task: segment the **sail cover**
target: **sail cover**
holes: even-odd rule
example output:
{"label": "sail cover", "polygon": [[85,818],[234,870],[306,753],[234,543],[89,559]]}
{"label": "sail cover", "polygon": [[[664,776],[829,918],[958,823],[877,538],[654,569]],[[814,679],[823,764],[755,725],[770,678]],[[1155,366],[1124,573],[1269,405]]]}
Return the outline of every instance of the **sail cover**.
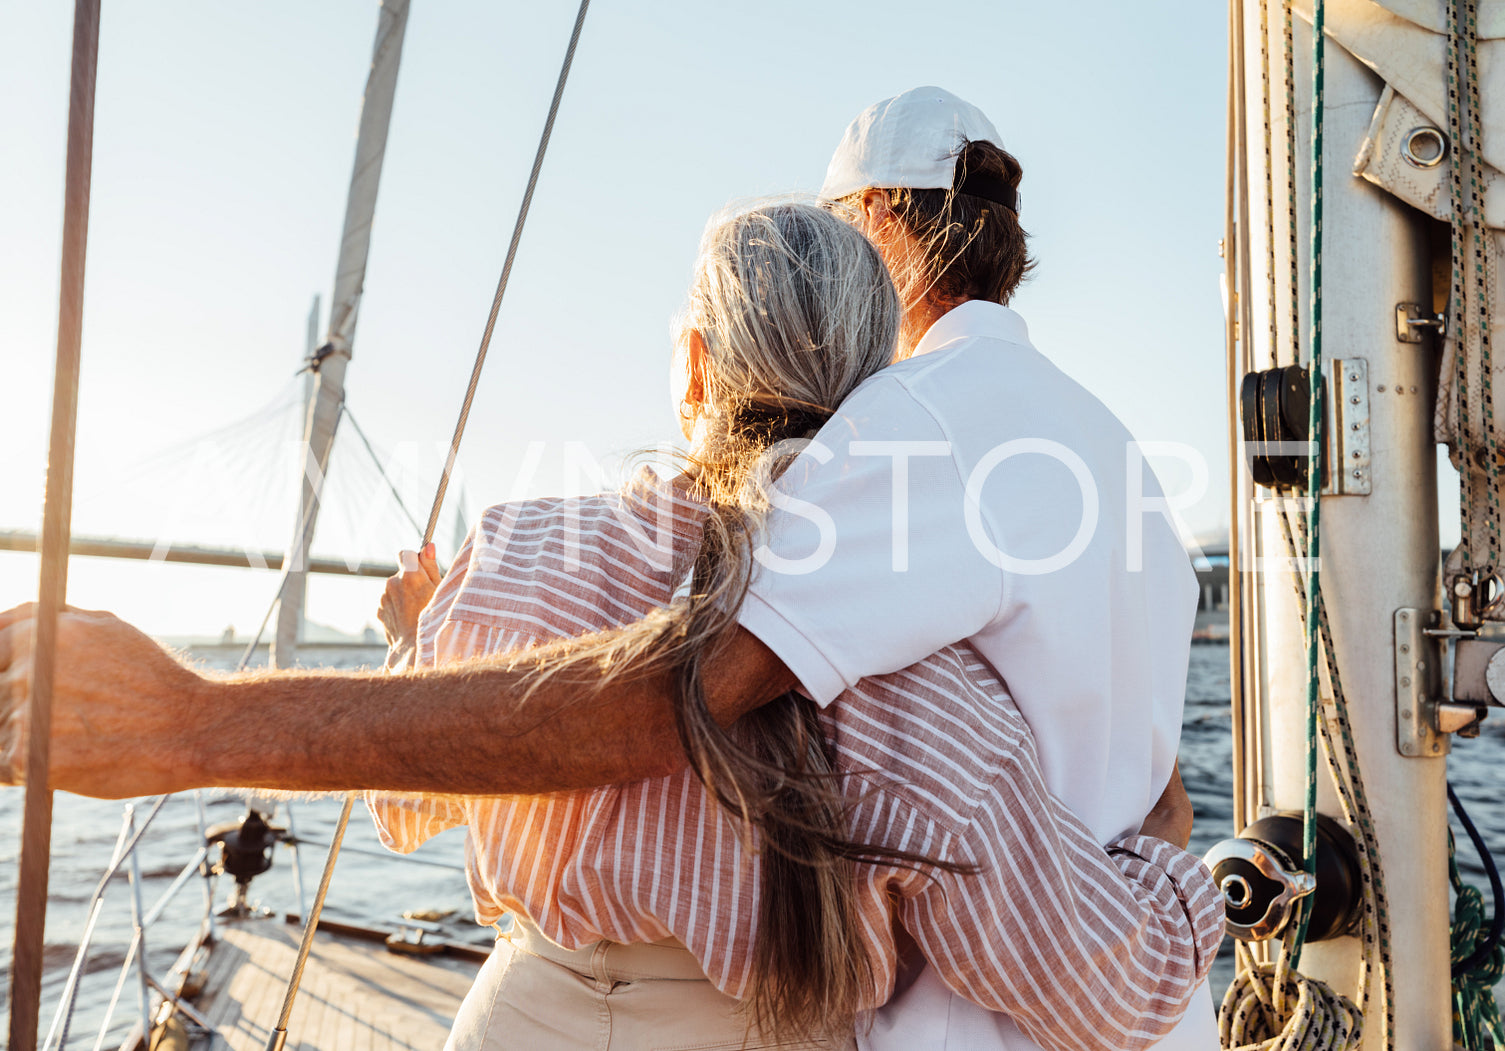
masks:
{"label": "sail cover", "polygon": [[[1500,573],[1502,560],[1495,541],[1485,550],[1467,551],[1469,533],[1482,539],[1498,521],[1500,468],[1505,466],[1505,398],[1493,400],[1490,391],[1505,382],[1505,346],[1484,369],[1485,347],[1498,325],[1499,304],[1505,303],[1505,69],[1505,0],[1482,0],[1458,54],[1459,105],[1467,101],[1465,71],[1471,49],[1476,57],[1479,142],[1473,142],[1465,119],[1460,144],[1450,136],[1450,0],[1326,0],[1326,35],[1376,72],[1385,84],[1365,140],[1358,144],[1352,171],[1412,206],[1454,227],[1454,292],[1460,266],[1472,274],[1466,309],[1452,301],[1445,334],[1436,410],[1436,439],[1452,447],[1454,464],[1465,474],[1464,542],[1449,568],[1455,574],[1472,568]],[[1452,165],[1463,167],[1464,215],[1455,215]],[[1293,11],[1310,23],[1312,0],[1295,0]],[[1462,401],[1493,406],[1492,420]],[[1487,450],[1495,447],[1496,471],[1489,471]],[[1474,243],[1489,250],[1477,253],[1465,247]]]}

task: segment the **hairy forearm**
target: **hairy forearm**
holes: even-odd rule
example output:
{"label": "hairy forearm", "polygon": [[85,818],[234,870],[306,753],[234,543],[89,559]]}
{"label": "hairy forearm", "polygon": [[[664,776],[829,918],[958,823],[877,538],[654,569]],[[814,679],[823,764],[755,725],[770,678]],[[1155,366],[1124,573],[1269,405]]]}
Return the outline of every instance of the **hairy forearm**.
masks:
{"label": "hairy forearm", "polygon": [[[576,646],[600,654],[602,638],[567,640],[510,658],[506,656],[409,674],[276,672],[226,679],[206,679],[185,668],[145,635],[109,614],[69,611],[59,619],[60,654],[54,684],[50,781],[52,787],[92,796],[119,798],[201,787],[247,787],[301,791],[371,789],[448,794],[538,793],[593,787],[672,773],[685,764],[673,719],[671,673],[622,660],[567,660]],[[705,662],[704,681],[711,713],[725,725],[793,686],[792,678],[779,660],[751,634],[738,628]],[[23,781],[32,632],[31,607],[0,612],[0,784]],[[554,676],[539,676],[540,667],[569,664]]]}
{"label": "hairy forearm", "polygon": [[480,662],[403,675],[289,673],[205,683],[198,711],[198,744],[192,780],[203,784],[313,791],[366,788],[413,792],[488,794],[538,793],[589,787],[669,774],[685,765],[672,717],[668,673],[619,677],[603,686],[556,678],[543,682],[524,697],[528,670],[496,662]]}

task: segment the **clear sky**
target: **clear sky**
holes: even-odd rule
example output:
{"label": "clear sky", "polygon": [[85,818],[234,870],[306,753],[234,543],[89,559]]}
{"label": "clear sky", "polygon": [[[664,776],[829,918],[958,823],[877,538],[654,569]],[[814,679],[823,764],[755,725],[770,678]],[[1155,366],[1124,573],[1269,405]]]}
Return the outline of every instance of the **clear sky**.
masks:
{"label": "clear sky", "polygon": [[[731,199],[817,187],[844,125],[869,103],[922,83],[945,86],[987,111],[1025,168],[1021,214],[1040,267],[1016,301],[1039,348],[1097,393],[1142,440],[1188,443],[1209,460],[1213,483],[1187,519],[1199,531],[1226,523],[1221,267],[1226,12],[1217,4],[1187,0],[1144,6],[1099,0],[1072,5],[966,0],[925,4],[596,0],[591,9],[461,459],[469,509],[513,496],[581,488],[564,468],[568,441],[602,460],[676,435],[667,389],[669,317],[679,308],[704,220]],[[377,7],[372,1],[104,0],[80,411],[76,532],[283,547],[292,528],[291,479],[283,440],[296,425],[296,370],[312,295],[329,293]],[[572,2],[500,4],[470,0],[413,0],[348,391],[351,409],[383,454],[397,460],[421,518],[456,414],[576,7]],[[36,528],[40,513],[54,340],[72,4],[0,0],[0,364],[3,368],[1,528]],[[74,560],[70,589],[76,604],[113,609],[157,633],[255,629],[275,584],[274,574]],[[410,535],[390,505],[351,506],[317,546],[332,551],[397,547]],[[371,619],[379,582],[318,581],[309,615],[351,631]],[[35,557],[0,553],[0,608],[35,593]],[[537,475],[517,482],[526,451],[544,443]],[[1173,491],[1187,479],[1172,463],[1162,474]]]}

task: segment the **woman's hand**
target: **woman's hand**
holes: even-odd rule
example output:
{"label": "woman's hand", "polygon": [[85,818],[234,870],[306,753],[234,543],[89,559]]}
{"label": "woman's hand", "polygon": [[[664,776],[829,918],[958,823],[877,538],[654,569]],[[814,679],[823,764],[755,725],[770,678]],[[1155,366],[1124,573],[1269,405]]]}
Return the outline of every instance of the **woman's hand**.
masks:
{"label": "woman's hand", "polygon": [[421,552],[403,551],[399,554],[400,572],[388,579],[377,613],[385,631],[389,647],[388,670],[407,665],[407,656],[415,650],[419,616],[434,594],[442,578],[436,559],[435,546],[429,543]]}

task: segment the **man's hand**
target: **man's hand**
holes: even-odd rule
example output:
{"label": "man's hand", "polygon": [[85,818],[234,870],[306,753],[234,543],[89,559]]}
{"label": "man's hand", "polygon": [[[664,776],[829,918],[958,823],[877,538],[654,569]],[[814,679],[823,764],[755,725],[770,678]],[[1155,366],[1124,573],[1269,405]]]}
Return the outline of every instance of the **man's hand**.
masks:
{"label": "man's hand", "polygon": [[[178,789],[189,785],[196,756],[190,732],[203,725],[206,713],[197,702],[207,682],[174,660],[154,641],[110,614],[69,609],[59,617],[53,704],[49,780],[53,787],[111,799]],[[24,783],[36,609],[30,604],[0,613],[0,784]]]}
{"label": "man's hand", "polygon": [[1188,845],[1193,824],[1193,808],[1179,773],[1179,762],[1173,766],[1172,774],[1165,790],[1146,818],[1141,828],[1141,834],[1164,840],[1184,849]]}

